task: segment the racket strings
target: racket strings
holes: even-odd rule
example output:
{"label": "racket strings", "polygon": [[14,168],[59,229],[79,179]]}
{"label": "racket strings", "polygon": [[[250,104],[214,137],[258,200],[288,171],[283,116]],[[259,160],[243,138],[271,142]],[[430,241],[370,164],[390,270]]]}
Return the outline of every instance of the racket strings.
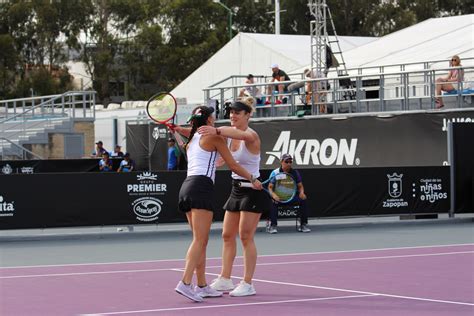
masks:
{"label": "racket strings", "polygon": [[280,200],[285,201],[291,200],[294,196],[296,192],[296,184],[294,180],[290,177],[284,177],[286,178],[276,180],[274,185],[273,192],[278,196]]}
{"label": "racket strings", "polygon": [[170,95],[164,94],[159,95],[149,102],[147,110],[150,117],[155,120],[161,122],[165,122],[173,118],[176,111],[176,104],[174,98]]}

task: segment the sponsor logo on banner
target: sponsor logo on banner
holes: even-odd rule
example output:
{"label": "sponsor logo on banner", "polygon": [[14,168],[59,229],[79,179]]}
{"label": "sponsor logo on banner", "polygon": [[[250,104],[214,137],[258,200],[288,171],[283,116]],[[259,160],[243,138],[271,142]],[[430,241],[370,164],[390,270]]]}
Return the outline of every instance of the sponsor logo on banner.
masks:
{"label": "sponsor logo on banner", "polygon": [[319,165],[330,166],[335,165],[340,166],[345,165],[349,166],[360,165],[360,159],[356,157],[358,138],[348,139],[345,138],[337,140],[333,138],[327,138],[322,140],[314,139],[291,139],[291,131],[282,131],[274,145],[272,151],[267,151],[268,158],[265,163],[267,165],[272,165],[275,161],[279,161],[282,154],[287,153],[293,156],[297,165]]}
{"label": "sponsor logo on banner", "polygon": [[456,123],[470,123],[474,122],[474,118],[466,117],[458,117],[456,118],[450,118],[452,119],[443,118],[443,122],[442,131],[447,131],[449,122]]}
{"label": "sponsor logo on banner", "polygon": [[152,137],[156,140],[160,138],[167,138],[168,133],[166,128],[164,128],[154,127],[152,134]]}
{"label": "sponsor logo on banner", "polygon": [[32,167],[21,167],[20,170],[22,174],[33,174],[34,172],[34,168]]}
{"label": "sponsor logo on banner", "polygon": [[163,203],[162,201],[156,198],[150,197],[142,197],[133,201],[132,205],[133,211],[137,217],[138,220],[146,222],[157,220],[159,215],[161,211],[161,206]]}
{"label": "sponsor logo on banner", "polygon": [[408,206],[408,202],[401,198],[400,197],[402,193],[403,187],[403,183],[402,179],[404,174],[393,173],[393,175],[387,174],[388,182],[387,180],[388,188],[388,194],[391,198],[383,201],[383,208],[395,208],[404,207]]}
{"label": "sponsor logo on banner", "polygon": [[[448,198],[448,194],[443,188],[442,179],[435,178],[433,179],[420,179],[418,187],[419,194],[419,198],[421,201],[425,201],[430,203],[434,203],[439,200],[445,200]],[[417,186],[416,183],[413,183],[413,197],[416,197]]]}
{"label": "sponsor logo on banner", "polygon": [[11,174],[13,172],[13,168],[8,164],[7,164],[3,166],[1,170],[3,174]]}
{"label": "sponsor logo on banner", "polygon": [[157,220],[162,209],[163,201],[158,198],[160,196],[164,196],[167,191],[167,183],[158,183],[158,175],[151,172],[143,172],[136,176],[137,183],[128,183],[126,186],[126,193],[135,200],[131,203],[132,210],[136,216],[136,219],[143,222],[149,222]]}
{"label": "sponsor logo on banner", "polygon": [[14,201],[6,201],[3,196],[0,195],[0,217],[7,216],[13,216],[15,210]]}

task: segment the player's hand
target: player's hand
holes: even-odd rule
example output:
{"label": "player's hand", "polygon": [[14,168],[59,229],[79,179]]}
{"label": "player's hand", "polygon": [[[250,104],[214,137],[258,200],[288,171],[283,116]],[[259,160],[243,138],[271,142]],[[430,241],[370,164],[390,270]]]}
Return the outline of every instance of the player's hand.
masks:
{"label": "player's hand", "polygon": [[224,165],[225,165],[225,160],[221,157],[219,156],[218,160],[217,158],[215,165],[216,163],[216,167],[220,167]]}
{"label": "player's hand", "polygon": [[280,202],[280,198],[274,193],[272,193],[272,196],[273,200],[278,201],[276,202]]}
{"label": "player's hand", "polygon": [[200,127],[199,126],[198,131],[197,129],[198,133],[204,136],[207,135],[217,135],[217,130],[216,128],[212,126],[205,125]]}
{"label": "player's hand", "polygon": [[168,124],[167,126],[170,131],[174,133],[174,132],[178,132],[178,129],[181,128],[177,125],[170,123],[172,124]]}
{"label": "player's hand", "polygon": [[253,189],[260,190],[262,190],[262,185],[261,183],[258,179],[256,180],[252,183],[253,187]]}
{"label": "player's hand", "polygon": [[299,198],[302,200],[306,200],[307,197],[306,196],[304,192],[300,192],[299,194]]}

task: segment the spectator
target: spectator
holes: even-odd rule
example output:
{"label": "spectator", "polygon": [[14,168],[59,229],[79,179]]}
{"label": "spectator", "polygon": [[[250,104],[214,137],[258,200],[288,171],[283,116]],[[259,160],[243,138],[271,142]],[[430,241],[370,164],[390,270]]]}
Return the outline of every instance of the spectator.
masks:
{"label": "spectator", "polygon": [[[308,219],[306,205],[306,197],[300,173],[295,169],[292,168],[293,159],[291,155],[287,154],[283,154],[281,157],[281,165],[278,169],[273,170],[270,176],[271,177],[281,172],[285,172],[291,174],[297,182],[297,193],[292,201],[288,203],[299,203],[299,208],[300,224],[297,231],[306,233],[312,231],[307,227]],[[271,223],[268,231],[271,235],[277,233],[278,202],[274,202],[271,209],[270,214]],[[268,188],[271,193],[272,191],[273,185],[270,183]],[[273,199],[277,200],[278,198],[275,194]]]}
{"label": "spectator", "polygon": [[[283,70],[279,69],[279,68],[278,64],[274,64],[271,66],[272,70],[272,80],[269,82],[274,82],[289,81],[290,79],[289,77]],[[280,94],[280,98],[284,98],[281,95],[282,94],[287,91],[287,84],[280,84],[276,85],[272,85],[268,86],[268,90],[267,93],[270,97],[272,96],[272,92],[273,90],[278,91],[279,95]],[[276,104],[280,104],[283,102],[277,98],[276,103]],[[271,103],[268,99],[265,103],[265,104],[269,104]]]}
{"label": "spectator", "polygon": [[120,163],[120,165],[117,171],[118,172],[130,172],[134,170],[135,168],[135,162],[130,158],[130,154],[128,153],[127,153],[123,156],[123,160]]}
{"label": "spectator", "polygon": [[121,147],[120,145],[116,145],[114,150],[111,155],[111,157],[115,158],[116,157],[124,157],[124,153],[121,151]]}
{"label": "spectator", "polygon": [[[449,92],[450,91],[456,90],[453,84],[458,82],[463,81],[464,73],[462,69],[451,69],[446,77],[438,78],[436,81],[436,91],[435,96],[437,96],[435,101],[437,109],[444,107],[444,103],[441,96],[443,91]],[[450,67],[462,67],[459,55],[454,55],[450,61],[449,64]]]}
{"label": "spectator", "polygon": [[168,141],[168,162],[167,166],[168,170],[178,170],[180,155],[179,149],[176,146],[175,141],[173,138],[169,138]]}
{"label": "spectator", "polygon": [[[327,81],[319,81],[315,82],[307,82],[306,87],[306,104],[312,104],[312,95],[314,95],[314,100],[315,104],[319,103],[320,109],[320,113],[327,113],[327,109],[325,104],[323,104],[325,95],[326,92],[322,91],[328,89],[328,85]],[[306,78],[311,79],[324,78],[325,76],[315,70],[305,69],[304,72]]]}
{"label": "spectator", "polygon": [[[255,98],[257,104],[261,104],[262,102],[262,96],[260,90],[257,86],[252,86],[241,89],[239,95],[240,98],[248,96],[251,96]],[[255,84],[255,79],[253,75],[249,74],[246,78],[245,84]]]}
{"label": "spectator", "polygon": [[93,159],[94,158],[98,158],[102,157],[104,152],[108,152],[107,151],[103,146],[103,142],[102,141],[98,141],[97,143],[96,141],[96,146],[95,150],[92,154]]}
{"label": "spectator", "polygon": [[108,172],[113,171],[113,168],[112,161],[108,152],[106,151],[102,153],[102,158],[99,162],[99,170],[104,172]]}

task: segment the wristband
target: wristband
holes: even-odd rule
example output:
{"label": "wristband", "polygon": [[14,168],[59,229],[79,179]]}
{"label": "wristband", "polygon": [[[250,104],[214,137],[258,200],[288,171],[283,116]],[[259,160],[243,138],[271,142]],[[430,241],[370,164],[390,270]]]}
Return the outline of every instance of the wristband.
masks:
{"label": "wristband", "polygon": [[215,128],[216,132],[216,135],[221,135],[221,130],[220,132],[219,128]]}
{"label": "wristband", "polygon": [[253,184],[257,179],[257,178],[252,175],[251,174],[250,182]]}

